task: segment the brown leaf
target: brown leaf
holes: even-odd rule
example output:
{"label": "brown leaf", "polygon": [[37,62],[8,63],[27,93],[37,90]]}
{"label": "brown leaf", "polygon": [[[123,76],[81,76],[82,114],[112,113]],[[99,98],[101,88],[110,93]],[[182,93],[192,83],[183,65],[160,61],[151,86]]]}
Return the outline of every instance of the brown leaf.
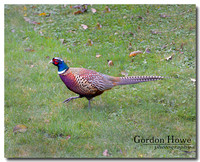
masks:
{"label": "brown leaf", "polygon": [[93,44],[93,41],[90,39],[88,39],[88,43],[85,45],[90,46],[94,45]]}
{"label": "brown leaf", "polygon": [[35,21],[31,21],[30,18],[24,17],[24,20],[30,23],[31,24],[40,24],[40,23]]}
{"label": "brown leaf", "polygon": [[138,18],[144,20],[144,17],[140,16],[138,16]]}
{"label": "brown leaf", "polygon": [[196,79],[194,78],[190,78],[190,80],[194,83],[196,83]]}
{"label": "brown leaf", "polygon": [[34,52],[35,50],[28,48],[23,51],[27,52]]}
{"label": "brown leaf", "polygon": [[46,13],[40,13],[39,16],[46,16]]}
{"label": "brown leaf", "polygon": [[171,17],[169,15],[163,14],[158,15],[162,18]]}
{"label": "brown leaf", "polygon": [[82,14],[82,11],[79,10],[73,13],[75,14],[73,15]]}
{"label": "brown leaf", "polygon": [[101,57],[101,55],[99,54],[97,54],[96,57],[97,58]]}
{"label": "brown leaf", "polygon": [[180,47],[183,51],[183,46],[187,43],[182,42]]}
{"label": "brown leaf", "polygon": [[107,10],[103,11],[106,13],[110,13],[111,10],[110,9],[107,5],[105,8]]}
{"label": "brown leaf", "polygon": [[30,22],[30,18],[24,17],[24,19],[25,21]]}
{"label": "brown leaf", "polygon": [[43,32],[41,31],[39,31],[40,35],[43,36],[44,36]]}
{"label": "brown leaf", "polygon": [[99,24],[101,23],[97,23],[97,29],[101,29],[102,27],[103,26]]}
{"label": "brown leaf", "polygon": [[129,57],[136,56],[138,54],[144,53],[141,51],[134,51],[130,53],[129,56]]}
{"label": "brown leaf", "polygon": [[130,35],[134,36],[136,35],[132,32],[129,32]]}
{"label": "brown leaf", "polygon": [[43,122],[48,123],[51,121],[47,119]]}
{"label": "brown leaf", "polygon": [[149,10],[147,8],[146,15],[150,14],[149,13]]}
{"label": "brown leaf", "polygon": [[88,27],[87,25],[81,24],[81,26],[84,27],[82,28],[86,30]]}
{"label": "brown leaf", "polygon": [[167,46],[168,45],[163,45],[161,48],[161,49],[165,49]]}
{"label": "brown leaf", "polygon": [[83,5],[79,5],[72,7],[75,8],[82,9],[75,12],[74,11],[74,15],[79,14],[81,14],[87,11],[87,6],[89,5],[85,4]]}
{"label": "brown leaf", "polygon": [[64,43],[64,39],[59,39],[62,45]]}
{"label": "brown leaf", "polygon": [[26,5],[25,7],[24,5],[24,11],[28,10],[27,9]]}
{"label": "brown leaf", "polygon": [[161,34],[163,32],[155,31],[151,31],[152,34]]}
{"label": "brown leaf", "polygon": [[103,156],[110,156],[107,149],[105,151],[104,149]]}
{"label": "brown leaf", "polygon": [[83,13],[87,11],[88,10],[85,8],[80,11]]}
{"label": "brown leaf", "polygon": [[66,140],[69,140],[71,137],[71,135],[68,135],[66,138]]}
{"label": "brown leaf", "polygon": [[114,64],[112,60],[107,60],[108,64],[108,66],[114,66]]}
{"label": "brown leaf", "polygon": [[148,48],[146,48],[145,51],[146,53],[150,53],[152,51]]}
{"label": "brown leaf", "polygon": [[173,53],[171,56],[165,58],[165,60],[169,61],[170,60],[171,60],[174,55]]}
{"label": "brown leaf", "polygon": [[28,128],[24,125],[20,124],[21,125],[16,125],[13,129],[14,134],[15,133],[19,132],[22,133],[26,132]]}
{"label": "brown leaf", "polygon": [[132,45],[130,41],[129,44],[128,49],[131,50],[132,49]]}
{"label": "brown leaf", "polygon": [[123,19],[126,19],[127,18],[126,14],[124,17],[123,15]]}
{"label": "brown leaf", "polygon": [[96,9],[92,8],[91,7],[91,11],[94,13],[96,13]]}
{"label": "brown leaf", "polygon": [[81,9],[81,5],[75,5],[77,6],[73,6],[73,8]]}
{"label": "brown leaf", "polygon": [[77,33],[75,31],[71,30],[67,31],[70,33]]}
{"label": "brown leaf", "polygon": [[35,24],[40,24],[40,23],[35,21],[31,21],[30,23]]}

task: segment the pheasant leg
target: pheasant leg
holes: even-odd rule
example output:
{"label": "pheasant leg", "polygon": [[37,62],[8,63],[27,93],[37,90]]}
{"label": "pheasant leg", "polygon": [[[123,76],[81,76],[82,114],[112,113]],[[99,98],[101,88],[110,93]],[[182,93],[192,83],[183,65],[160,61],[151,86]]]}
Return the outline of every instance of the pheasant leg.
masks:
{"label": "pheasant leg", "polygon": [[75,96],[77,97],[71,97],[63,101],[64,104],[66,102],[67,103],[72,100],[75,99],[80,98],[80,96]]}
{"label": "pheasant leg", "polygon": [[90,109],[91,108],[90,101],[91,100],[87,100],[89,101],[88,108]]}

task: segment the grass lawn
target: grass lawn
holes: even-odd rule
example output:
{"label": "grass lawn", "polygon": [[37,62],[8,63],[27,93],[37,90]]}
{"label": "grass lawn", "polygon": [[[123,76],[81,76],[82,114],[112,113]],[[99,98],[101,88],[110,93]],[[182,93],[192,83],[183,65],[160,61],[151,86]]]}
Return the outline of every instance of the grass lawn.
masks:
{"label": "grass lawn", "polygon": [[[81,14],[75,14],[79,9],[69,5],[5,5],[5,108],[5,158],[122,158],[196,158],[196,84],[190,78],[196,79],[196,5],[108,5],[111,11],[107,12],[106,5],[96,5],[88,6],[88,11]],[[60,57],[65,60],[70,67],[82,67],[113,76],[123,76],[120,72],[125,71],[129,76],[140,75],[158,75],[170,78],[159,81],[116,87],[93,99],[91,103],[92,108],[88,110],[88,101],[84,98],[75,100],[66,104],[62,103],[65,99],[77,95],[67,89],[58,76],[56,67],[47,63],[55,56]],[[145,139],[155,138],[166,139],[169,135],[181,139],[191,139],[190,148],[165,148],[155,149],[155,145],[146,145],[142,143],[136,143],[133,138],[137,135]],[[22,124],[28,127],[27,131],[23,133],[13,133],[13,129],[17,124]],[[129,58],[129,53],[138,50],[143,52],[133,58]],[[112,60],[115,66],[108,66],[107,60]],[[92,46],[88,45],[88,38],[92,41]],[[87,25],[87,29],[82,28],[81,24]],[[97,9],[95,13],[91,12],[91,8]],[[98,29],[97,22],[101,25],[102,29]],[[166,60],[171,55],[172,59]],[[98,59],[96,55],[102,55]]]}

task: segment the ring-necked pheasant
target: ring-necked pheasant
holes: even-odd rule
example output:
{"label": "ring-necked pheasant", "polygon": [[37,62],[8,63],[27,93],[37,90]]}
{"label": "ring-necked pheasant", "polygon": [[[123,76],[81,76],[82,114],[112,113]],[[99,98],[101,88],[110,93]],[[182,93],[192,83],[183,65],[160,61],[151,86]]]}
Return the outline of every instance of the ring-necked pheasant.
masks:
{"label": "ring-necked pheasant", "polygon": [[89,108],[90,106],[90,101],[92,98],[102,94],[105,91],[110,89],[115,86],[120,85],[134,84],[143,82],[159,80],[163,79],[165,77],[157,76],[137,76],[119,77],[115,77],[107,75],[91,70],[83,68],[69,68],[66,64],[62,59],[58,57],[54,57],[49,63],[53,63],[54,65],[58,67],[58,73],[61,79],[67,87],[67,88],[75,93],[79,94],[79,96],[73,97],[71,97],[63,101],[63,103],[68,102],[74,99],[85,97],[89,100]]}

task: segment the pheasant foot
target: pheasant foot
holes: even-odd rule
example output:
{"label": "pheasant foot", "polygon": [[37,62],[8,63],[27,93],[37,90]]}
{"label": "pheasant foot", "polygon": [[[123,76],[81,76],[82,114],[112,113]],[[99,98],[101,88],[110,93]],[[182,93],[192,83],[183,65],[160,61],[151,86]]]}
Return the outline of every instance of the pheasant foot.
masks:
{"label": "pheasant foot", "polygon": [[75,96],[77,97],[71,97],[63,101],[64,104],[66,102],[67,103],[72,100],[75,99],[80,98],[80,96]]}

